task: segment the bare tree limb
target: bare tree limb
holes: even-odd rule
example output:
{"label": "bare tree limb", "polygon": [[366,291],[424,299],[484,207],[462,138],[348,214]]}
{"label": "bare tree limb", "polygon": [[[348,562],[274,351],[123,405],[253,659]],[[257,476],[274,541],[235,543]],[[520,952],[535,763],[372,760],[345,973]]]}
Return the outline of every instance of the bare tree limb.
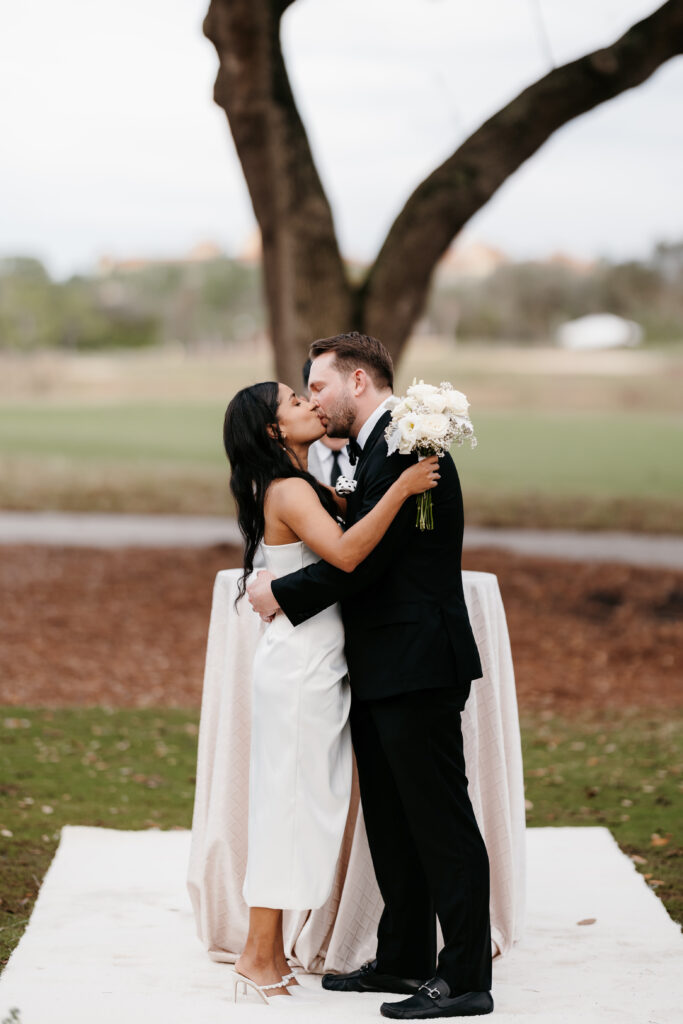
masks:
{"label": "bare tree limb", "polygon": [[458,232],[512,174],[543,145],[555,131],[573,119],[646,80],[666,61],[683,52],[683,0],[670,0],[650,16],[633,26],[615,43],[555,69],[529,87],[487,121],[440,166],[417,187],[394,222],[363,288],[362,329],[383,339],[396,359],[423,307],[433,269]]}
{"label": "bare tree limb", "polygon": [[632,27],[616,43],[549,72],[490,118],[414,191],[395,221],[372,268],[361,286],[352,286],[346,277],[329,206],[289,84],[280,44],[280,18],[294,0],[212,0],[203,30],[216,47],[220,64],[214,99],[226,111],[262,235],[265,285],[279,377],[298,388],[301,365],[311,339],[355,327],[382,338],[397,359],[426,300],[432,272],[441,256],[469,219],[494,195],[498,188],[564,124],[621,93],[642,83],[667,60],[683,51],[683,0],[669,0],[650,16]]}

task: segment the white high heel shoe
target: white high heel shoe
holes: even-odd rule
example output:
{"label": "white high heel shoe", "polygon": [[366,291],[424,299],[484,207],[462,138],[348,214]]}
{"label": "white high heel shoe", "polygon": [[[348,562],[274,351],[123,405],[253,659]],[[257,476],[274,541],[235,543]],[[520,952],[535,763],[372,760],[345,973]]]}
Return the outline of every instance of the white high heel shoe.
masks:
{"label": "white high heel shoe", "polygon": [[[231,973],[231,977],[233,981],[233,988],[234,1002],[237,1002],[239,985],[241,985],[243,994],[247,995],[249,989],[253,989],[260,997],[264,1003],[269,1004],[276,996],[268,996],[266,992],[287,986],[282,978],[276,982],[268,985],[260,986],[252,980],[241,974],[234,969]],[[285,998],[285,993],[279,998]]]}
{"label": "white high heel shoe", "polygon": [[[317,1001],[319,995],[316,991],[312,991],[308,988],[299,983],[288,988],[290,994],[297,999],[301,999]],[[283,984],[287,985],[290,980],[297,978],[298,971],[292,971],[282,977]]]}

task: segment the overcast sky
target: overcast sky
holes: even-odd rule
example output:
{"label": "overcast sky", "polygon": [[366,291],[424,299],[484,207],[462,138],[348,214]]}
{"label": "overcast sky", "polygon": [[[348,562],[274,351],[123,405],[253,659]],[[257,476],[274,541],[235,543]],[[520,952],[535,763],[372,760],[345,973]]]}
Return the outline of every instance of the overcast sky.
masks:
{"label": "overcast sky", "polygon": [[[200,28],[209,0],[121,0],[107,5],[87,0],[35,0],[4,5],[0,27],[0,254],[36,255],[60,276],[91,267],[100,256],[180,255],[201,240],[212,240],[236,253],[254,229],[253,215],[224,114],[211,101],[218,58]],[[330,0],[298,0],[284,17],[283,38],[290,75],[346,255],[370,259],[411,189],[489,115],[549,69],[550,58],[561,64],[612,40],[659,5],[654,0]],[[656,240],[683,238],[683,116],[683,57],[662,67],[647,83],[566,126],[511,178],[468,227],[468,236],[495,244],[518,258],[560,251],[617,258],[645,255]],[[540,9],[550,45],[550,54],[536,14]]]}

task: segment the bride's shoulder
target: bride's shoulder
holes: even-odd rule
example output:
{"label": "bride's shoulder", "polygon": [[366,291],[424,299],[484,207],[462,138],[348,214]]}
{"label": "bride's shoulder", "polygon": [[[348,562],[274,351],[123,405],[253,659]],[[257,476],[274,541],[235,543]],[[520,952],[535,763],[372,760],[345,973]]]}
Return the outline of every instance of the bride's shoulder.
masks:
{"label": "bride's shoulder", "polygon": [[309,482],[300,477],[288,477],[286,478],[279,478],[272,481],[267,490],[267,497],[271,502],[274,501],[279,504],[294,500],[298,501],[305,500],[309,495],[314,498],[316,497],[315,491]]}

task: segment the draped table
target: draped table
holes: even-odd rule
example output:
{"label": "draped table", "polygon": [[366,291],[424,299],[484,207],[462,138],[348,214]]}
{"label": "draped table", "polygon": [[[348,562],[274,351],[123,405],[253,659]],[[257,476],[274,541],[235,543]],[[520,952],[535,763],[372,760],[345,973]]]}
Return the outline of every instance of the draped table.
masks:
{"label": "draped table", "polygon": [[[234,605],[241,570],[225,570],[216,576],[209,630],[198,745],[198,757],[190,859],[187,882],[199,937],[214,961],[234,962],[245,944],[249,911],[241,895],[246,870],[252,665],[255,649],[264,625],[245,599]],[[520,733],[511,653],[505,614],[496,576],[490,573],[463,572],[465,598],[483,667],[483,678],[474,682],[462,717],[465,759],[473,808],[488,851],[491,870],[491,926],[493,955],[505,954],[522,932],[525,898],[525,813]],[[376,953],[376,930],[382,907],[369,852],[354,768],[351,804],[331,894],[324,906],[313,911],[284,911],[285,952],[290,962],[312,972],[353,970]]]}

